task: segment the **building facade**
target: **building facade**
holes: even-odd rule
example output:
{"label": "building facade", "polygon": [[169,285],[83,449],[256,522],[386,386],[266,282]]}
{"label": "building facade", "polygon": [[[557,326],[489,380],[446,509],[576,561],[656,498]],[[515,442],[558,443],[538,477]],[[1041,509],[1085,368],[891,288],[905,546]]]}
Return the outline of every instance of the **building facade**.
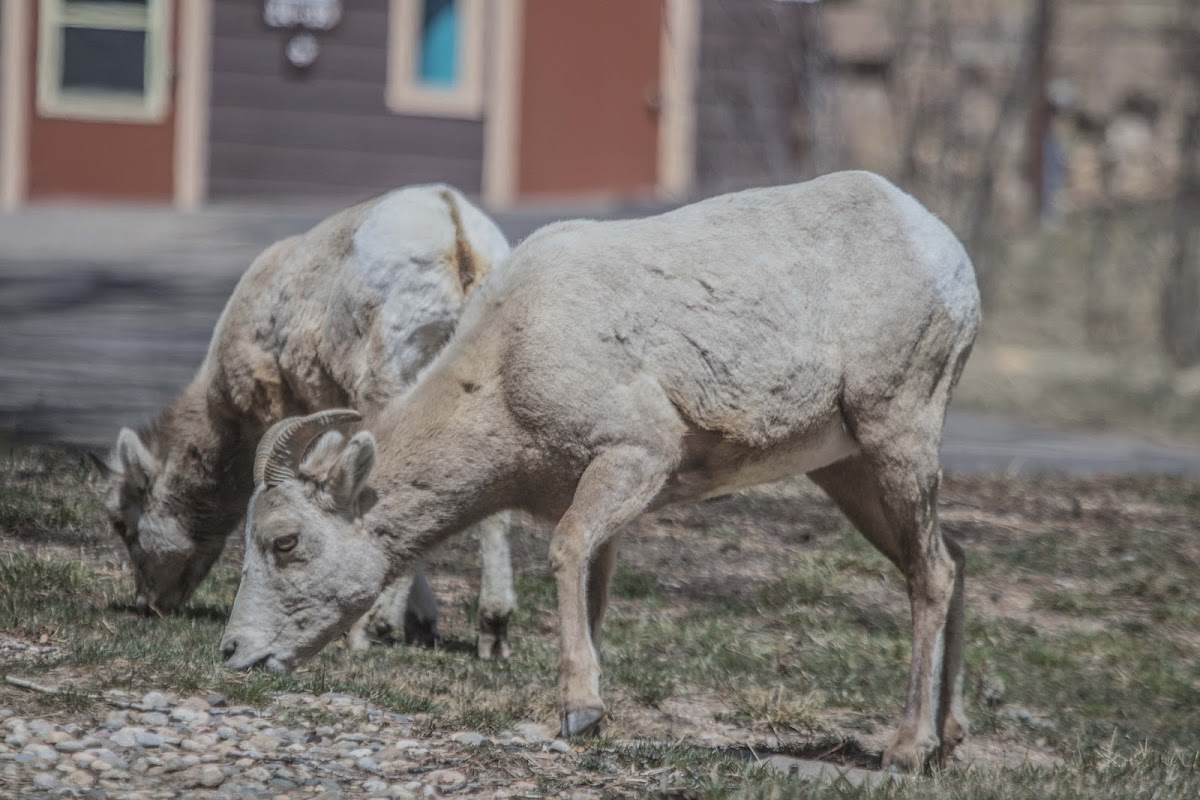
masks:
{"label": "building facade", "polygon": [[188,208],[225,198],[285,199],[321,196],[361,197],[402,184],[444,180],[497,206],[563,195],[617,197],[686,193],[691,183],[692,101],[699,8],[695,0],[57,0],[4,0],[0,23],[0,203],[6,208],[62,198],[162,202]]}

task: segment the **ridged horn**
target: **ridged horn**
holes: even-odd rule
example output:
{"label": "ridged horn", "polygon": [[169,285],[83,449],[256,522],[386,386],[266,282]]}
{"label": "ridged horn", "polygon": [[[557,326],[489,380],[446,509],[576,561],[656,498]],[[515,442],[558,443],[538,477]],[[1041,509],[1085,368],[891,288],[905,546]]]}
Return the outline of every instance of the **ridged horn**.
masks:
{"label": "ridged horn", "polygon": [[273,486],[297,476],[301,459],[310,444],[324,432],[340,425],[361,420],[361,416],[357,411],[346,409],[331,409],[300,417],[290,417],[272,425],[261,439],[255,455],[253,476],[255,485]]}

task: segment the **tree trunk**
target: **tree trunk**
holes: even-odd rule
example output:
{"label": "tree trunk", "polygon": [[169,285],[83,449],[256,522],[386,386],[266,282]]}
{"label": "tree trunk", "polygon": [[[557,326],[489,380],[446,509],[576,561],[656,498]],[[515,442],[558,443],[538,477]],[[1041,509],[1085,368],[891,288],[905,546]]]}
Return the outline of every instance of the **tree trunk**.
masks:
{"label": "tree trunk", "polygon": [[1169,267],[1161,299],[1161,318],[1164,349],[1172,361],[1179,367],[1193,366],[1200,363],[1200,245],[1197,229],[1200,218],[1200,11],[1195,8],[1194,0],[1182,0],[1184,18],[1180,27],[1179,63],[1188,104],[1180,140],[1180,171],[1174,211],[1174,252]]}

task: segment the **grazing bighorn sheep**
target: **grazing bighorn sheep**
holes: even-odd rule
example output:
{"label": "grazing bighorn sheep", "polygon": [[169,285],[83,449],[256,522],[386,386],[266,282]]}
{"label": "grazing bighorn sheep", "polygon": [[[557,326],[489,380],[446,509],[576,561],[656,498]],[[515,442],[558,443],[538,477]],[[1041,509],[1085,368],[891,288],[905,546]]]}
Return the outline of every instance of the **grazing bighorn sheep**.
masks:
{"label": "grazing bighorn sheep", "polygon": [[563,735],[586,732],[601,721],[599,645],[619,531],[644,510],[807,473],[906,577],[915,633],[905,716],[884,758],[885,766],[914,770],[957,745],[968,727],[962,707],[963,553],[938,528],[939,447],[947,403],[971,349],[981,315],[972,264],[952,232],[914,200],[877,175],[848,171],[797,185],[733,193],[640,221],[562,223],[546,227],[515,249],[505,269],[472,299],[452,340],[404,395],[388,405],[347,441],[329,431],[304,455],[316,436],[353,413],[285,420],[260,442],[263,470],[248,512],[243,577],[221,646],[231,668],[293,669],[357,618],[382,586],[449,535],[498,510],[518,507],[558,520],[549,546],[560,616],[559,702]]}
{"label": "grazing bighorn sheep", "polygon": [[[244,512],[253,487],[251,467],[255,445],[269,425],[289,415],[346,404],[368,411],[383,405],[414,380],[418,372],[449,339],[467,298],[510,252],[507,240],[494,223],[453,188],[434,184],[397,190],[332,216],[304,234],[276,243],[259,256],[238,284],[216,326],[207,356],[188,387],[141,434],[122,428],[108,467],[107,503],[114,528],[127,545],[135,573],[138,609],[170,612],[186,602],[222,550],[226,538]],[[504,515],[481,523],[483,577],[480,604],[480,656],[507,656],[506,626],[515,603]],[[436,636],[436,607],[419,565],[414,565],[416,586],[410,597],[407,580],[398,582],[356,630],[351,643],[359,647],[404,625],[405,636],[427,642]]]}

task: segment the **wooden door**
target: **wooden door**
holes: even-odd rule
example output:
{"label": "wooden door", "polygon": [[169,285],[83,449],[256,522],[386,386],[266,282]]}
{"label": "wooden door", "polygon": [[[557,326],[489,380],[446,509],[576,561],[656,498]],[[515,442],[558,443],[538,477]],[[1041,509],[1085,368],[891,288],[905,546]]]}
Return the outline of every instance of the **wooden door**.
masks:
{"label": "wooden door", "polygon": [[660,52],[664,9],[661,0],[525,0],[518,128],[518,193],[523,196],[542,194],[640,194],[657,186],[658,99],[660,75]]}
{"label": "wooden door", "polygon": [[32,23],[31,115],[29,137],[29,193],[31,198],[73,197],[154,200],[171,200],[174,186],[174,53],[176,40],[174,0],[104,0],[85,4],[63,0],[36,0]]}

